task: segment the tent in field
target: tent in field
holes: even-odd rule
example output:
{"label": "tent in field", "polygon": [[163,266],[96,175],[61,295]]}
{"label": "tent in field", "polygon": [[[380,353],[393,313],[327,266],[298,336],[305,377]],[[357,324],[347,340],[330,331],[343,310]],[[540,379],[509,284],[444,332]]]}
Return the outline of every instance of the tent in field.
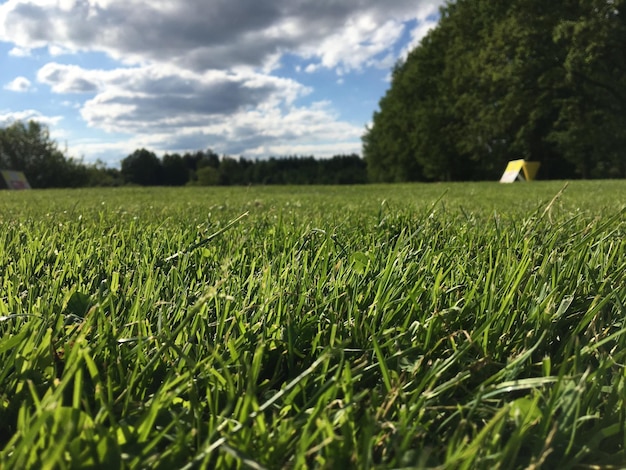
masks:
{"label": "tent in field", "polygon": [[1,177],[0,180],[0,189],[11,189],[16,190],[31,189],[31,187],[23,172],[7,170],[0,170]]}
{"label": "tent in field", "polygon": [[533,162],[521,159],[515,160],[509,162],[500,180],[500,183],[512,183],[516,181],[530,181],[534,180],[540,166],[540,162]]}

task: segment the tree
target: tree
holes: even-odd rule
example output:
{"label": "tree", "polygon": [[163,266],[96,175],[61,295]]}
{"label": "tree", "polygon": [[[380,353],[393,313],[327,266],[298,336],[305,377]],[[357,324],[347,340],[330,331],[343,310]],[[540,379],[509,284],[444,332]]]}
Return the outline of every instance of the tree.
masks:
{"label": "tree", "polygon": [[561,0],[550,2],[539,0],[458,0],[442,8],[440,22],[393,72],[391,85],[363,138],[363,151],[367,161],[370,178],[376,181],[470,179],[494,179],[500,174],[507,160],[521,158],[541,160],[543,177],[600,176],[626,175],[622,150],[626,141],[624,104],[626,97],[626,55],[625,0]]}
{"label": "tree", "polygon": [[169,186],[183,186],[189,179],[189,170],[182,157],[177,154],[165,154],[162,159],[161,165],[162,167],[162,184]]}
{"label": "tree", "polygon": [[[512,2],[494,2],[485,4],[476,14],[482,17],[479,43],[466,54],[472,58],[464,69],[452,69],[450,73],[462,76],[466,87],[455,89],[455,94],[465,93],[466,98],[460,101],[458,111],[462,127],[457,145],[458,150],[466,153],[481,174],[491,179],[497,177],[508,160],[512,158],[523,158],[542,161],[542,175],[568,177],[567,162],[558,153],[549,138],[558,115],[561,100],[571,92],[564,84],[563,64],[565,53],[553,40],[553,32],[561,20],[573,14],[575,2],[564,0],[544,3],[540,0],[517,0]],[[472,1],[465,6],[471,9]]]}
{"label": "tree", "polygon": [[234,185],[242,183],[242,175],[241,168],[237,160],[231,157],[225,156],[221,160],[219,165],[218,174],[218,184],[223,185]]}
{"label": "tree", "polygon": [[[416,135],[413,127],[416,123],[412,118],[411,108],[418,106],[419,96],[409,95],[410,91],[403,86],[410,79],[402,80],[410,72],[407,63],[396,66],[393,72],[392,86],[380,102],[380,111],[373,114],[373,126],[367,129],[363,138],[363,152],[367,165],[370,180],[376,182],[394,182],[424,180],[423,170],[418,162],[415,148],[409,144]],[[406,96],[411,96],[411,101],[406,100]],[[418,90],[417,86],[413,89]]]}
{"label": "tree", "polygon": [[611,176],[626,177],[626,163],[623,150],[626,146],[626,2],[622,0],[580,0],[579,13],[561,21],[554,33],[554,39],[566,52],[564,63],[565,81],[574,92],[563,98],[555,130],[550,137],[567,158],[574,163],[578,172],[584,177]]}
{"label": "tree", "polygon": [[0,128],[0,168],[24,172],[32,188],[62,187],[82,186],[87,178],[86,168],[80,162],[67,157],[63,152],[58,149],[56,142],[51,139],[48,127],[36,121],[30,121],[26,124],[18,120],[5,128]]}
{"label": "tree", "polygon": [[129,183],[147,186],[157,185],[161,184],[161,174],[162,168],[161,163],[157,156],[152,152],[142,148],[135,151],[127,157],[121,161],[121,173],[125,181]]}
{"label": "tree", "polygon": [[336,155],[329,159],[316,161],[311,156],[311,161],[315,163],[319,168],[315,179],[309,183],[316,184],[362,184],[367,182],[366,162],[356,154],[350,155]]}
{"label": "tree", "polygon": [[456,12],[460,7],[467,8],[464,1],[441,10],[440,26],[429,33],[422,41],[420,46],[411,51],[406,61],[397,64],[393,70],[391,87],[380,102],[380,111],[374,113],[373,126],[367,130],[364,136],[363,152],[367,162],[369,178],[374,181],[389,181],[448,180],[457,179],[458,167],[464,156],[456,147],[461,116],[458,112],[458,99],[468,99],[451,92],[467,85],[460,82],[462,76],[450,74],[452,66],[461,70],[467,67],[472,58],[462,52],[461,43],[471,38],[476,41],[476,14],[471,15],[465,11]]}
{"label": "tree", "polygon": [[197,177],[196,184],[202,186],[216,186],[219,182],[219,175],[218,170],[211,166],[206,166],[199,169],[196,173]]}
{"label": "tree", "polygon": [[101,187],[118,186],[123,182],[119,170],[115,168],[110,168],[102,161],[98,159],[95,163],[86,165],[87,177],[85,184],[87,186],[96,186]]}

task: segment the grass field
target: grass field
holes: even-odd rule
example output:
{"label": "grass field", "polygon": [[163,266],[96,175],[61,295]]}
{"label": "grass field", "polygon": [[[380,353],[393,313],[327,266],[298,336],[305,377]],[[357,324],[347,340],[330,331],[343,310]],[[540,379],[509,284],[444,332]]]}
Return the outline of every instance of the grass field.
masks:
{"label": "grass field", "polygon": [[626,181],[500,185],[491,183],[343,187],[295,187],[74,190],[0,193],[0,468],[420,468],[622,468],[626,463]]}

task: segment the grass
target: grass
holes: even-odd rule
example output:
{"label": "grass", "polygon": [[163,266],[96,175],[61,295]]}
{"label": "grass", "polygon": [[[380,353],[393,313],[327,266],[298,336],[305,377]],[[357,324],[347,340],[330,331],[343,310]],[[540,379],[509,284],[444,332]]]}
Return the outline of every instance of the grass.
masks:
{"label": "grass", "polygon": [[619,181],[507,185],[491,183],[349,187],[140,189],[1,192],[0,200],[0,468],[400,468],[620,468],[626,464],[626,307],[626,183]]}

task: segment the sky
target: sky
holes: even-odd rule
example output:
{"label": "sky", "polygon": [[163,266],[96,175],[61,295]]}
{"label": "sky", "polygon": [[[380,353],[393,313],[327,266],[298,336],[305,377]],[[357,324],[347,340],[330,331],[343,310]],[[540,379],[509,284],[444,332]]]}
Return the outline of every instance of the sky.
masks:
{"label": "sky", "polygon": [[0,3],[0,127],[18,120],[34,119],[49,126],[51,137],[72,157],[114,166],[137,148],[146,148],[159,154],[211,149],[219,154],[252,158],[294,155],[312,155],[323,158],[339,154],[361,153],[361,137],[389,86],[391,68],[408,53],[437,22],[441,0],[10,0]]}

